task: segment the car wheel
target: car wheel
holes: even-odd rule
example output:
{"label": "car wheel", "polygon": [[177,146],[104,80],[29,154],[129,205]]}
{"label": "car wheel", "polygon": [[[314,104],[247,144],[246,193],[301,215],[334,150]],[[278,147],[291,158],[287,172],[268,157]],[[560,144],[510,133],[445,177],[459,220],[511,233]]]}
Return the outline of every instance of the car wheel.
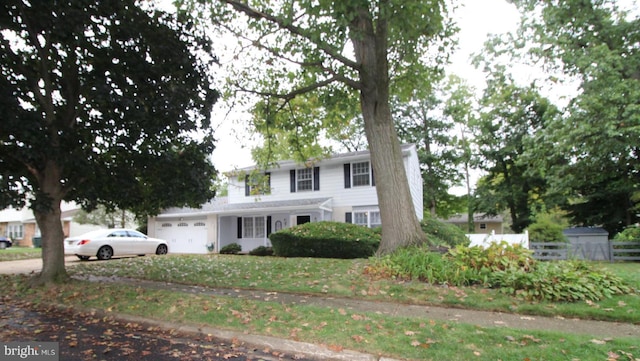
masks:
{"label": "car wheel", "polygon": [[111,247],[107,246],[104,246],[100,248],[97,253],[97,258],[100,260],[109,260],[113,255],[113,250]]}
{"label": "car wheel", "polygon": [[90,256],[85,256],[77,255],[77,256],[81,261],[85,261],[89,260]]}
{"label": "car wheel", "polygon": [[157,247],[156,252],[157,255],[164,255],[168,253],[168,250],[167,245],[162,244]]}

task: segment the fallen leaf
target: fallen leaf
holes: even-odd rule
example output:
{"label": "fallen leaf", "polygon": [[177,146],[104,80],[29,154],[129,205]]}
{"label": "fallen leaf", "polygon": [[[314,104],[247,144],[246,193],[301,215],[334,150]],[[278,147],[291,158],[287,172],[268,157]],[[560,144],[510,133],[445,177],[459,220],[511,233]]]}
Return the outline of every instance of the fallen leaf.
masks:
{"label": "fallen leaf", "polygon": [[599,345],[602,345],[606,344],[606,341],[603,340],[593,339],[589,341],[591,342],[591,343]]}

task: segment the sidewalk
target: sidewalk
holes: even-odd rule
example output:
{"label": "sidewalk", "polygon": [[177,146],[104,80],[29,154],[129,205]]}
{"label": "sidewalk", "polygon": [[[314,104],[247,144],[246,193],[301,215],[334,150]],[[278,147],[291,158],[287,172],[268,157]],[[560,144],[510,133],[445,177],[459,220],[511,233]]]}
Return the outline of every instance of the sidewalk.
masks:
{"label": "sidewalk", "polygon": [[119,278],[96,277],[92,276],[84,280],[100,282],[123,283],[153,289],[165,289],[188,293],[204,294],[252,299],[289,304],[311,305],[320,307],[339,308],[360,312],[377,313],[397,317],[422,318],[426,320],[445,321],[475,325],[483,328],[492,327],[497,327],[527,330],[537,330],[590,335],[599,338],[640,337],[640,325],[625,323],[532,316],[494,312],[405,304],[330,297],[234,289],[218,289],[135,279]]}

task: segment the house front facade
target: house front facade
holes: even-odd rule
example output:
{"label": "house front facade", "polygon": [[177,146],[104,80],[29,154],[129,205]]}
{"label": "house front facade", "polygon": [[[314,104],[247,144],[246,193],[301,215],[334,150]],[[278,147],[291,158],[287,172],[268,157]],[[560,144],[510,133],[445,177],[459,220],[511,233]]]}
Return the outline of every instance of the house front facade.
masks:
{"label": "house front facade", "polygon": [[[268,237],[274,231],[309,222],[328,221],[346,222],[372,227],[381,225],[374,173],[368,150],[334,155],[329,158],[302,165],[291,161],[281,162],[271,169],[259,171],[253,166],[229,173],[228,197],[213,199],[198,209],[188,208],[175,208],[167,209],[157,216],[149,219],[148,232],[151,236],[168,240],[170,253],[200,253],[217,252],[226,245],[236,243],[242,245],[242,252],[248,252],[260,246],[271,246]],[[407,174],[414,208],[419,220],[423,215],[422,179],[415,145],[402,145],[404,167]]]}

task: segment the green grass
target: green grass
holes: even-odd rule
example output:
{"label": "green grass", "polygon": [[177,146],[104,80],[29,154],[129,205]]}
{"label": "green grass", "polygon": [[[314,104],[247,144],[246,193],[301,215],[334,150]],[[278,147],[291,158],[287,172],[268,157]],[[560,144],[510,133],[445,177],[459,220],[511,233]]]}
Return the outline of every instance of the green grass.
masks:
{"label": "green grass", "polygon": [[[558,302],[528,302],[503,294],[497,290],[478,287],[445,287],[414,281],[409,282],[384,279],[372,279],[363,273],[368,260],[349,260],[212,255],[174,255],[165,257],[128,258],[106,262],[89,262],[68,269],[71,274],[90,274],[104,276],[130,277],[210,287],[251,289],[356,298],[416,304],[421,304],[536,315],[569,317],[635,323],[640,323],[640,294],[621,295],[595,302],[562,303]],[[605,268],[621,277],[633,288],[640,289],[640,263],[600,263],[596,266]]]}
{"label": "green grass", "polygon": [[[607,360],[617,355],[624,359],[636,359],[640,354],[637,338],[624,338],[609,340],[598,340],[593,337],[499,328],[484,328],[420,318],[392,317],[374,313],[356,312],[347,309],[286,304],[228,297],[147,289],[121,284],[105,284],[77,281],[49,288],[33,289],[26,286],[28,278],[24,276],[1,276],[0,283],[6,301],[24,299],[37,303],[56,303],[68,306],[103,309],[108,313],[115,312],[178,322],[184,322],[321,344],[333,350],[349,349],[391,357],[414,360],[450,360],[454,354],[456,360]],[[120,262],[100,262],[98,268],[109,267]]]}
{"label": "green grass", "polygon": [[1,250],[0,251],[0,261],[10,261],[27,259],[40,258],[41,256],[41,248],[19,247],[13,247]]}

